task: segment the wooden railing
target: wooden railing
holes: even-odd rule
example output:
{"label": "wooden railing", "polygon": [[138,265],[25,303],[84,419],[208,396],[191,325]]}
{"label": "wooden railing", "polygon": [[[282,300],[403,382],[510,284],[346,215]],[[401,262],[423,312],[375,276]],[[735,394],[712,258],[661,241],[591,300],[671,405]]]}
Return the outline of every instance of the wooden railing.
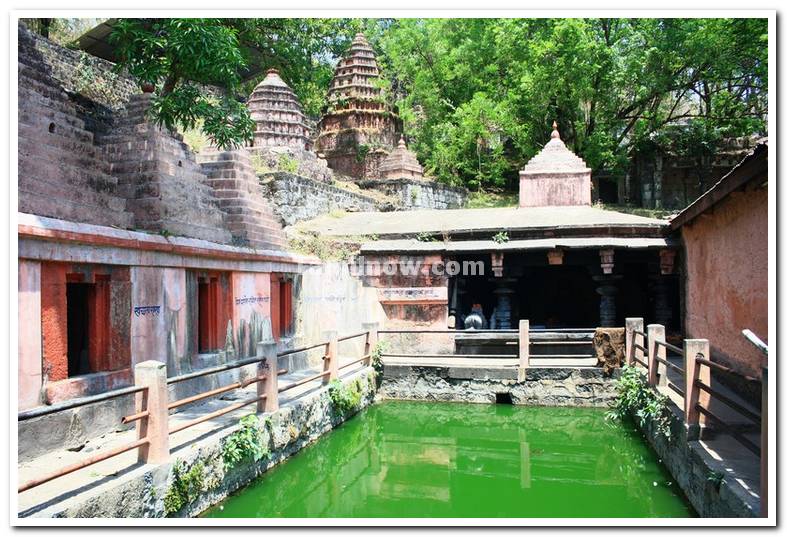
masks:
{"label": "wooden railing", "polygon": [[596,328],[530,329],[529,320],[520,320],[518,329],[415,329],[417,328],[380,330],[379,335],[411,334],[418,335],[432,335],[436,334],[453,335],[506,334],[514,336],[514,343],[518,348],[518,354],[474,354],[438,353],[404,353],[384,352],[381,357],[402,358],[462,358],[511,360],[513,365],[517,365],[522,368],[533,367],[531,360],[536,359],[540,360],[577,359],[587,358],[591,355],[539,354],[531,353],[531,346],[592,345],[592,341],[582,342],[573,341],[569,339],[560,339],[540,341],[535,341],[531,338],[531,334],[540,333],[548,333],[567,334],[581,332],[595,332]]}
{"label": "wooden railing", "polygon": [[[275,412],[279,407],[279,394],[320,379],[323,385],[341,377],[340,370],[362,363],[371,366],[371,355],[377,340],[377,323],[364,323],[366,331],[340,337],[335,332],[327,334],[326,341],[276,354],[276,342],[259,343],[255,357],[167,379],[165,364],[151,360],[137,364],[134,369],[135,386],[49,406],[39,407],[17,413],[19,422],[129,395],[135,395],[135,413],[120,418],[123,424],[136,422],[137,440],[96,454],[90,457],[19,485],[18,492],[22,492],[89,466],[137,448],[139,462],[159,464],[168,462],[170,457],[169,441],[170,435],[253,404],[257,405],[256,412]],[[251,365],[257,365],[256,375],[251,378],[236,382],[170,402],[167,386]],[[169,426],[169,411],[232,391],[245,388],[256,383],[257,391],[255,396],[229,405],[173,427]],[[323,371],[279,387],[278,376],[289,372],[278,367],[278,358],[324,347]],[[363,355],[344,364],[339,363],[338,347],[340,342],[365,337]]]}
{"label": "wooden railing", "polygon": [[[767,367],[763,367],[762,379],[751,377],[711,360],[710,345],[708,339],[685,339],[681,348],[666,342],[664,326],[656,324],[648,325],[645,332],[643,318],[626,318],[626,364],[636,367],[641,366],[646,369],[648,382],[651,386],[671,389],[683,398],[684,421],[690,438],[698,437],[701,425],[714,425],[734,438],[745,448],[760,458],[761,467],[767,464]],[[713,371],[735,376],[749,382],[761,382],[762,388],[761,412],[752,411],[712,386],[711,375]],[[717,403],[722,404],[761,431],[760,447],[746,437],[737,426],[724,419],[715,410]],[[667,359],[667,350],[682,358],[683,368]],[[676,385],[668,378],[667,369],[674,371],[680,378],[680,385]],[[755,345],[763,351],[764,344],[758,339]],[[767,469],[760,472],[767,476]],[[767,345],[764,349],[767,357]]]}

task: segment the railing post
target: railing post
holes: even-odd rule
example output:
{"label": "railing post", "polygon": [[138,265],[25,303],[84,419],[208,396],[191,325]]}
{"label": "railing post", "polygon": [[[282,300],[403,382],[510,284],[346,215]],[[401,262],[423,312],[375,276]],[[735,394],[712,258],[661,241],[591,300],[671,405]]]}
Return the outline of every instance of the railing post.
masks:
{"label": "railing post", "polygon": [[768,367],[762,368],[761,383],[762,388],[761,411],[761,440],[760,467],[760,516],[764,518],[768,518]]}
{"label": "railing post", "polygon": [[710,368],[696,362],[697,358],[709,359],[710,354],[708,339],[685,339],[683,349],[684,358],[683,365],[685,376],[684,416],[689,440],[696,440],[699,435],[699,423],[704,420],[696,408],[699,403],[707,407],[710,397],[708,393],[699,389],[694,383],[698,380],[710,386]]}
{"label": "railing post", "polygon": [[375,348],[378,342],[378,332],[379,322],[362,322],[362,328],[367,331],[366,339],[364,349],[364,356],[370,356],[366,361],[366,366],[371,365],[372,360],[371,355]]}
{"label": "railing post", "polygon": [[518,343],[519,345],[519,368],[529,368],[529,346],[530,342],[529,333],[529,320],[524,319],[519,321]]}
{"label": "railing post", "polygon": [[336,331],[325,331],[323,338],[328,341],[323,365],[323,371],[330,373],[323,377],[323,384],[326,384],[333,380],[338,379],[338,336]]}
{"label": "railing post", "polygon": [[657,341],[665,342],[665,329],[663,325],[655,324],[651,324],[647,326],[648,354],[648,384],[652,386],[661,385],[666,385],[667,380],[667,376],[666,366],[655,359],[655,357],[666,360],[666,348],[662,345],[656,345]]}
{"label": "railing post", "polygon": [[262,342],[257,344],[258,356],[262,356],[265,359],[258,363],[257,373],[258,377],[265,377],[264,381],[257,382],[257,393],[258,397],[266,396],[257,402],[257,413],[267,412],[272,413],[279,409],[278,396],[278,368],[277,345],[275,342]]}
{"label": "railing post", "polygon": [[637,365],[633,358],[636,357],[640,360],[644,361],[644,354],[642,350],[633,346],[638,345],[644,347],[644,336],[634,333],[635,331],[644,332],[644,318],[625,318],[625,345],[626,357],[625,359],[626,365]]}
{"label": "railing post", "polygon": [[143,463],[160,464],[169,462],[168,395],[166,364],[153,360],[148,360],[137,364],[134,369],[135,386],[144,386],[148,388],[136,394],[135,401],[136,412],[149,411],[148,416],[137,421],[136,429],[138,439],[147,438],[149,442],[138,449],[138,461]]}

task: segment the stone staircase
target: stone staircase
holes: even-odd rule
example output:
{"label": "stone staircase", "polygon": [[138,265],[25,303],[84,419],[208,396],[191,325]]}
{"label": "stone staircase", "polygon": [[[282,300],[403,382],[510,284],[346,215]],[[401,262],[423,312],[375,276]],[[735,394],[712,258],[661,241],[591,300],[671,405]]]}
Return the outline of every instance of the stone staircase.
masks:
{"label": "stone staircase", "polygon": [[136,227],[149,231],[201,239],[221,243],[231,243],[233,238],[227,227],[224,214],[206,176],[180,135],[170,132],[151,123],[146,116],[152,97],[149,93],[132,97],[126,108],[125,113],[116,119],[116,127],[111,134],[101,137],[98,141],[111,165],[110,171],[118,180],[119,192],[128,199],[129,209],[133,214]]}
{"label": "stone staircase", "polygon": [[255,174],[248,151],[242,148],[230,151],[222,151],[215,148],[208,148],[198,155],[198,161],[208,178],[208,184],[212,187],[221,209],[227,214],[227,224],[236,243],[259,249],[283,249],[285,245],[285,238],[280,224],[269,201],[265,198],[265,191]]}

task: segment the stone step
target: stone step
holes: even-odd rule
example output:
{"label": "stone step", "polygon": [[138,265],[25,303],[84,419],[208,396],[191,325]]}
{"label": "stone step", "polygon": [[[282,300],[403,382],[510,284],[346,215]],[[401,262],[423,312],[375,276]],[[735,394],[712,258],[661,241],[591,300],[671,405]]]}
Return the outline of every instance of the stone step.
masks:
{"label": "stone step", "polygon": [[58,124],[64,124],[75,129],[85,131],[85,122],[78,117],[58,110],[44,107],[36,107],[20,106],[18,109],[18,122],[26,124],[36,126],[46,123],[47,127],[50,122]]}

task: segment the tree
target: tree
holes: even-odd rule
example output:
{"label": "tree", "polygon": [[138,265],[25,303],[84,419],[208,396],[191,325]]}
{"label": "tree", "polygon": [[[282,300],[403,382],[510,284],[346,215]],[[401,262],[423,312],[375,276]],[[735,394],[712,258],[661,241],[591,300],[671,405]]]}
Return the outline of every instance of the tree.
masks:
{"label": "tree", "polygon": [[678,128],[688,127],[690,136],[704,136],[697,143],[711,145],[724,137],[746,135],[764,130],[767,110],[767,19],[400,19],[378,38],[375,46],[382,52],[381,62],[398,93],[396,102],[413,145],[428,170],[443,181],[476,187],[505,185],[516,180],[517,170],[549,140],[551,122],[557,119],[562,138],[595,169],[603,168],[621,175],[632,153]]}
{"label": "tree", "polygon": [[277,67],[303,101],[307,113],[317,114],[324,105],[324,95],[331,78],[331,62],[336,52],[346,47],[360,21],[344,19],[119,19],[109,38],[116,44],[120,68],[125,68],[142,83],[156,85],[156,92],[151,111],[153,118],[160,124],[172,129],[192,129],[199,124],[212,143],[221,148],[229,148],[246,143],[253,138],[254,124],[243,102],[260,78],[244,79],[253,60],[261,74],[269,67]]}

